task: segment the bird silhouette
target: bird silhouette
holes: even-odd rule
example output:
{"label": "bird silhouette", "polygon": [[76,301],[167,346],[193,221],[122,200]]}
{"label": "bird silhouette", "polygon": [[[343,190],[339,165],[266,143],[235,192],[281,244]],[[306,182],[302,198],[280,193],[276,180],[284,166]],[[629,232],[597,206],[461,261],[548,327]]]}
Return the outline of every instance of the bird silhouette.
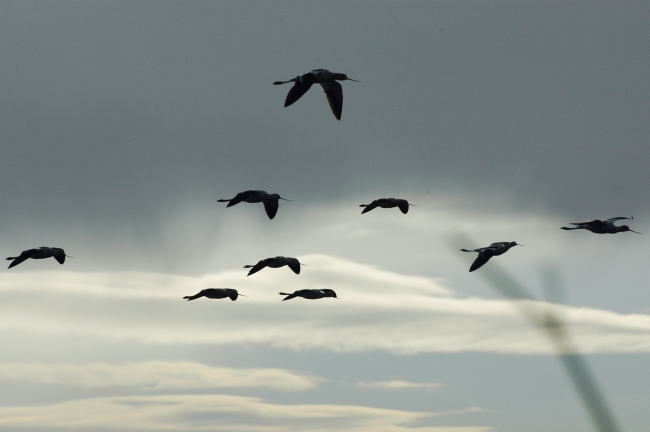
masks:
{"label": "bird silhouette", "polygon": [[208,288],[202,290],[198,293],[192,296],[185,296],[182,298],[189,301],[197,299],[201,297],[206,297],[212,299],[218,299],[229,298],[234,301],[240,296],[244,296],[243,294],[239,294],[236,289],[228,288]]}
{"label": "bird silhouette", "polygon": [[8,267],[9,268],[14,267],[28,259],[42,259],[54,257],[56,261],[62,264],[65,262],[66,257],[71,257],[65,254],[65,252],[62,248],[41,246],[43,247],[29,249],[24,251],[17,257],[7,257],[6,259],[12,261]]}
{"label": "bird silhouette", "polygon": [[369,212],[378,207],[385,208],[389,208],[398,207],[403,214],[407,214],[409,210],[409,206],[414,206],[414,204],[409,204],[407,200],[403,199],[391,198],[381,198],[373,201],[369,204],[361,204],[360,207],[364,207],[364,210],[360,213],[363,214]]}
{"label": "bird silhouette", "polygon": [[329,297],[338,298],[336,294],[333,290],[329,289],[302,289],[292,292],[294,293],[287,293],[281,292],[278,294],[286,296],[282,301],[290,300],[296,297],[300,297],[311,300],[324,298]]}
{"label": "bird silhouette", "polygon": [[634,217],[615,217],[605,220],[595,220],[584,222],[570,223],[575,227],[560,227],[564,230],[573,230],[584,229],[597,234],[614,234],[620,232],[625,232],[629,231],[639,234],[642,234],[633,230],[627,225],[620,225],[622,226],[615,225],[615,222],[619,220],[632,220]]}
{"label": "bird silhouette", "polygon": [[251,203],[263,203],[264,207],[269,219],[273,219],[277,213],[280,199],[288,201],[292,201],[282,197],[278,194],[270,194],[262,190],[247,190],[237,194],[234,198],[228,199],[218,199],[217,202],[228,202],[226,207],[230,207],[238,204],[242,202]]}
{"label": "bird silhouette", "polygon": [[514,242],[499,242],[493,243],[486,247],[479,248],[471,250],[465,249],[460,249],[461,251],[466,252],[478,252],[478,257],[474,261],[470,267],[469,272],[473,272],[482,266],[492,257],[501,255],[508,251],[511,247],[519,245],[520,246],[524,246],[520,244]]}
{"label": "bird silhouette", "polygon": [[309,90],[312,85],[316,83],[320,84],[326,94],[327,100],[334,115],[337,120],[341,119],[343,100],[343,96],[342,87],[338,81],[350,80],[351,81],[359,82],[342,73],[333,73],[326,69],[314,69],[314,70],[286,81],[275,81],[273,85],[281,85],[291,82],[295,83],[289,91],[286,97],[284,106],[286,107],[291,105],[299,99]]}
{"label": "bird silhouette", "polygon": [[253,265],[245,265],[244,268],[251,268],[247,275],[247,277],[261,270],[266,267],[274,268],[278,268],[286,265],[296,274],[300,274],[301,264],[297,258],[289,257],[278,256],[260,260],[257,264]]}

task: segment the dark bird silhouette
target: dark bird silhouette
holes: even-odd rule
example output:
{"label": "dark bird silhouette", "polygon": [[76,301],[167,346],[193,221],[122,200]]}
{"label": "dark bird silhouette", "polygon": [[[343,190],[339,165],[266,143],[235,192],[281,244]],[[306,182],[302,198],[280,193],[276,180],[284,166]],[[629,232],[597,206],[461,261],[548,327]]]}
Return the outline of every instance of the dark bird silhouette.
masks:
{"label": "dark bird silhouette", "polygon": [[298,290],[291,293],[287,293],[281,292],[278,294],[286,296],[282,301],[290,300],[296,297],[300,297],[311,300],[324,298],[329,297],[338,298],[336,294],[333,290],[329,289],[301,289],[303,290]]}
{"label": "dark bird silhouette", "polygon": [[189,301],[194,300],[201,297],[206,297],[212,299],[218,299],[229,298],[234,301],[240,296],[244,296],[243,294],[239,294],[236,289],[228,288],[208,288],[202,290],[198,293],[192,296],[185,296],[182,298]]}
{"label": "dark bird silhouette", "polygon": [[278,268],[286,265],[296,274],[300,274],[301,265],[303,265],[297,258],[289,257],[277,256],[275,257],[267,258],[259,261],[256,265],[245,265],[244,268],[251,268],[247,275],[247,277],[261,270],[266,267],[274,268]]}
{"label": "dark bird silhouette", "polygon": [[407,214],[410,206],[414,206],[414,204],[409,204],[407,200],[403,199],[391,198],[381,198],[373,201],[369,204],[361,204],[360,207],[364,207],[364,210],[360,213],[363,214],[369,212],[374,209],[378,207],[385,208],[391,208],[398,207],[403,214]]}
{"label": "dark bird silhouette", "polygon": [[273,219],[277,213],[280,199],[288,201],[292,201],[282,197],[278,194],[270,194],[262,190],[248,190],[238,193],[234,198],[228,199],[218,199],[217,202],[228,202],[226,207],[230,207],[238,204],[242,202],[251,203],[263,203],[266,212],[269,218]]}
{"label": "dark bird silhouette", "polygon": [[620,232],[624,232],[628,231],[640,234],[642,234],[633,230],[627,225],[620,225],[622,226],[615,225],[615,222],[619,220],[632,220],[634,217],[615,217],[605,220],[595,220],[584,222],[570,223],[575,227],[560,227],[564,230],[573,230],[584,229],[599,234],[614,234]]}
{"label": "dark bird silhouette", "polygon": [[520,246],[524,246],[520,244],[514,242],[499,242],[493,243],[486,247],[479,248],[472,250],[464,249],[460,249],[461,251],[466,252],[478,252],[478,256],[472,264],[469,270],[471,272],[475,271],[482,266],[492,257],[501,255],[508,251],[511,247],[519,245]]}
{"label": "dark bird silhouette", "polygon": [[334,115],[337,120],[341,119],[343,100],[342,86],[336,81],[342,81],[347,80],[359,82],[342,73],[333,73],[326,69],[314,69],[314,70],[286,81],[275,81],[273,85],[279,85],[291,82],[295,83],[289,91],[285,100],[285,107],[290,106],[304,95],[310,88],[313,84],[317,83],[321,85],[326,95],[327,100]]}
{"label": "dark bird silhouette", "polygon": [[43,247],[30,249],[23,251],[18,257],[7,257],[6,259],[12,261],[8,267],[9,268],[14,267],[28,259],[42,259],[54,257],[56,261],[62,264],[65,262],[66,257],[71,257],[65,254],[65,252],[62,248],[52,247]]}

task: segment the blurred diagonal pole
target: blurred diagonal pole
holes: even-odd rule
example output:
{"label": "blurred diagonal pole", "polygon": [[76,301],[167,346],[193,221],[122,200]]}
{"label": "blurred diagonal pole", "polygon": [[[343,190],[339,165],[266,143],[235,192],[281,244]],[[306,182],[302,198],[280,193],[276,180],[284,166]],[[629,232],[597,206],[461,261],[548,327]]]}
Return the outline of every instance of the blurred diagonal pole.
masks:
{"label": "blurred diagonal pole", "polygon": [[[526,288],[509,275],[496,263],[490,262],[489,266],[478,273],[497,291],[506,298],[513,300],[513,304],[518,308],[524,317],[546,334],[552,343],[563,366],[582,401],[595,427],[598,432],[621,432],[612,412],[589,367],[572,340],[568,329],[560,316],[549,307],[544,306],[526,290]],[[557,270],[548,269],[543,276],[546,293],[559,293],[564,290]],[[471,240],[463,233],[450,238],[449,242],[456,250],[472,244]]]}

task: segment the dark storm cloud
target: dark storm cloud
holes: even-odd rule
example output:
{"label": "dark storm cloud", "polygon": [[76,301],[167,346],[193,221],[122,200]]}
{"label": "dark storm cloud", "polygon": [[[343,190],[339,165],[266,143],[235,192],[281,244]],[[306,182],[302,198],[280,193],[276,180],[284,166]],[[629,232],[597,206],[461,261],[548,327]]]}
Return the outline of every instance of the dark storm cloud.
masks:
{"label": "dark storm cloud", "polygon": [[[3,147],[0,189],[5,235],[18,237],[75,227],[79,236],[111,232],[133,237],[154,237],[167,209],[230,196],[243,188],[264,188],[304,202],[349,199],[361,195],[458,194],[480,209],[495,200],[508,203],[504,212],[532,211],[564,214],[568,219],[634,214],[647,210],[647,72],[646,6],[622,8],[609,3],[557,5],[408,2],[153,2],[4,2],[0,8],[0,49],[3,54],[0,113]],[[315,87],[296,106],[281,108],[286,89],[271,86],[273,80],[289,78],[315,67],[328,67],[364,81],[344,84],[345,99],[342,122],[334,121],[320,89]]]}

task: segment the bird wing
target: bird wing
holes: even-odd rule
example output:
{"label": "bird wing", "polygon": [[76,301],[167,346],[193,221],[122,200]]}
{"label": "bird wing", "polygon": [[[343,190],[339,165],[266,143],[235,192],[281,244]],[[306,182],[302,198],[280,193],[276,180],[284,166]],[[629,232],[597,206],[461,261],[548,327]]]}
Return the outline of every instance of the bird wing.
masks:
{"label": "bird wing", "polygon": [[342,86],[337,81],[331,80],[333,81],[327,81],[321,84],[326,94],[327,99],[331,109],[333,113],[337,120],[341,119],[342,110],[343,98]]}
{"label": "bird wing", "polygon": [[400,200],[398,203],[398,207],[403,214],[407,214],[409,209],[409,206],[408,201],[404,200]]}
{"label": "bird wing", "polygon": [[286,107],[291,105],[303,96],[310,88],[314,84],[315,80],[315,75],[311,73],[307,73],[297,78],[292,87],[289,91],[285,100],[284,106]]}
{"label": "bird wing", "polygon": [[53,256],[59,264],[64,264],[66,257],[65,252],[61,249],[55,249],[53,252]]}
{"label": "bird wing", "polygon": [[252,274],[256,273],[262,269],[266,267],[266,260],[261,260],[251,268],[247,275],[248,276],[252,275]]}
{"label": "bird wing", "polygon": [[17,257],[13,258],[13,260],[8,267],[9,269],[16,266],[29,258],[29,255],[24,252]]}
{"label": "bird wing", "polygon": [[278,209],[279,201],[278,199],[268,199],[263,201],[264,207],[267,214],[270,219],[273,219],[277,213]]}
{"label": "bird wing", "polygon": [[378,200],[375,200],[370,203],[371,204],[366,205],[361,214],[364,214],[371,211],[377,207],[378,205]]}
{"label": "bird wing", "polygon": [[612,223],[619,220],[630,220],[634,218],[630,217],[614,217],[606,220],[607,223]]}
{"label": "bird wing", "polygon": [[292,260],[288,260],[287,264],[290,269],[296,274],[300,274],[300,270],[301,270],[299,261],[296,259],[290,259]]}
{"label": "bird wing", "polygon": [[493,252],[489,249],[485,249],[480,251],[477,257],[472,264],[469,271],[472,272],[476,270],[482,266],[493,256]]}
{"label": "bird wing", "polygon": [[582,222],[571,223],[569,224],[578,226],[583,225],[587,225],[597,223],[602,223],[602,221],[600,220],[594,220],[590,221]]}

